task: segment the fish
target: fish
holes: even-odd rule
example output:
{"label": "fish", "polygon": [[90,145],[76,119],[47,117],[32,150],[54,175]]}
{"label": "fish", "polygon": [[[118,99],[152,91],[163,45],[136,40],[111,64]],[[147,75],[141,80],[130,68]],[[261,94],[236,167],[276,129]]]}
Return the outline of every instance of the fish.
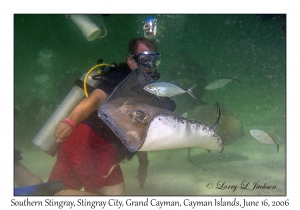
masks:
{"label": "fish", "polygon": [[164,97],[170,97],[186,93],[190,94],[193,98],[198,99],[193,95],[192,91],[196,86],[197,84],[194,85],[190,88],[186,90],[183,89],[173,84],[164,82],[156,82],[152,83],[145,85],[143,89],[150,93],[155,95],[159,97],[159,96]]}
{"label": "fish", "polygon": [[240,83],[240,81],[234,78],[221,78],[217,79],[207,84],[205,87],[206,90],[212,90],[224,87],[225,85],[234,80]]}
{"label": "fish", "polygon": [[277,154],[279,151],[279,144],[277,144],[273,138],[267,133],[261,130],[258,130],[254,129],[249,131],[252,136],[257,140],[264,144],[272,144],[277,146]]}

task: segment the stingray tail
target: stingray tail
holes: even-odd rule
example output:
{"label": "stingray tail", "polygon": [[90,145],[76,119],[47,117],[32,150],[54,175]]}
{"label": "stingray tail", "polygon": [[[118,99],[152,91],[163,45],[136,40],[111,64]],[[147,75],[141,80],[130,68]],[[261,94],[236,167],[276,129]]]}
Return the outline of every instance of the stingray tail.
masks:
{"label": "stingray tail", "polygon": [[232,78],[234,80],[240,83],[241,83],[237,78],[237,76],[236,76]]}
{"label": "stingray tail", "polygon": [[241,83],[238,79],[234,78],[231,78],[234,80],[240,83]]}
{"label": "stingray tail", "polygon": [[187,91],[186,92],[190,94],[193,98],[197,99],[193,94],[192,90],[198,85],[196,84],[191,87],[192,88],[187,89]]}
{"label": "stingray tail", "polygon": [[216,100],[217,108],[218,118],[217,119],[213,125],[211,126],[215,129],[217,129],[217,127],[219,124],[220,119],[221,115],[220,107],[217,101]]}
{"label": "stingray tail", "polygon": [[201,169],[206,171],[207,170],[203,168],[196,164],[191,160],[190,153],[191,147],[189,147],[188,150],[188,157],[190,162],[199,168],[201,168]]}

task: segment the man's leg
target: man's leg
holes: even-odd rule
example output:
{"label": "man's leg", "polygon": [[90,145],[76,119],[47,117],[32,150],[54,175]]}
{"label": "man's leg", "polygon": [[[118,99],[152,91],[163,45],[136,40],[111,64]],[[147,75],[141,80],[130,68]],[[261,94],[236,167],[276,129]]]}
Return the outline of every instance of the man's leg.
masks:
{"label": "man's leg", "polygon": [[19,162],[15,162],[14,165],[14,180],[17,186],[17,187],[21,187],[35,185],[39,184],[44,183],[40,178],[31,172],[24,166],[20,163]]}
{"label": "man's leg", "polygon": [[94,193],[104,195],[110,196],[117,195],[125,195],[126,191],[125,193],[125,186],[124,182],[121,182],[121,183],[114,185],[109,186],[105,186],[102,188],[98,190],[94,191]]}

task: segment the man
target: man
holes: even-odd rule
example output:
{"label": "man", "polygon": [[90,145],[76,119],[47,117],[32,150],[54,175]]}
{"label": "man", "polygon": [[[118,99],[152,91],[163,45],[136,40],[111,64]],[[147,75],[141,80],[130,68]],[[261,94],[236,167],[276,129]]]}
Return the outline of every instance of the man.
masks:
{"label": "man", "polygon": [[[127,64],[109,74],[88,97],[81,101],[71,112],[68,117],[57,125],[55,132],[55,138],[59,141],[64,141],[57,155],[57,160],[48,181],[62,179],[65,186],[68,190],[64,190],[57,194],[64,195],[125,195],[125,189],[123,177],[119,163],[122,159],[126,158],[130,159],[135,153],[129,152],[122,143],[114,138],[111,130],[107,128],[98,116],[97,111],[102,102],[109,96],[117,85],[126,78],[131,71],[140,68],[154,78],[158,79],[159,75],[156,71],[156,68],[159,63],[160,54],[156,52],[156,47],[153,42],[145,38],[138,38],[132,40],[129,44],[129,53],[126,58]],[[147,173],[148,160],[146,152],[138,152],[139,163],[138,178],[141,188],[144,185]],[[85,191],[80,191],[83,186]]]}

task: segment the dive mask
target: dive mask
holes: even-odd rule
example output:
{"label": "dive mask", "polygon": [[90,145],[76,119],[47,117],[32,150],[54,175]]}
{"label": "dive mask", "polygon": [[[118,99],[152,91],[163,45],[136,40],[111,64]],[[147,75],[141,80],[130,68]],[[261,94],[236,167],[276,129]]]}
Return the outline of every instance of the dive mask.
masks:
{"label": "dive mask", "polygon": [[138,54],[131,57],[139,64],[137,65],[147,68],[151,68],[158,67],[161,61],[161,55],[160,53],[156,53],[152,51],[145,51],[143,52]]}

